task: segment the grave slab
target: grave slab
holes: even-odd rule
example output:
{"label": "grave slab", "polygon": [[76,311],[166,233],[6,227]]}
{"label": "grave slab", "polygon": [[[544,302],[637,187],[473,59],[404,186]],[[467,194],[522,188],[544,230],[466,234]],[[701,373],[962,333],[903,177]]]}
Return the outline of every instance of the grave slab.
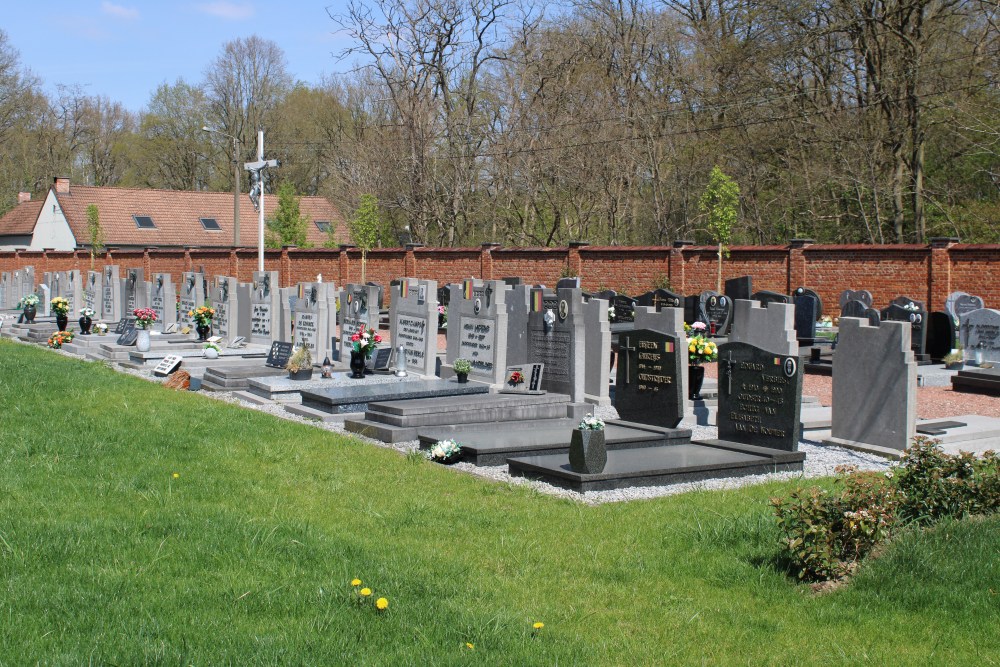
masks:
{"label": "grave slab", "polygon": [[[414,376],[399,377],[389,376],[391,381],[374,384],[363,384],[356,380],[354,384],[337,384],[336,386],[302,390],[302,404],[307,407],[331,413],[364,412],[370,404],[389,401],[408,401],[416,399],[455,396],[470,396],[489,393],[489,386],[479,383],[470,383],[460,384],[456,382],[437,379],[424,379]],[[387,410],[392,411],[391,405]]]}
{"label": "grave slab", "polygon": [[940,441],[942,449],[949,454],[958,454],[961,450],[979,455],[991,450],[1000,452],[1000,419],[976,415],[961,415],[945,419],[925,420],[917,420],[917,432],[929,426],[938,425],[948,421],[962,425],[943,429],[939,428],[932,429],[939,432],[930,437]]}
{"label": "grave slab", "polygon": [[802,470],[805,455],[798,452],[789,452],[715,441],[705,441],[700,443],[622,450],[609,450],[604,471],[598,474],[575,473],[570,469],[567,455],[554,455],[513,458],[507,462],[512,475],[540,479],[556,486],[583,492],[642,486],[661,486],[703,480],[787,471]]}
{"label": "grave slab", "polygon": [[951,379],[952,388],[956,391],[970,393],[979,393],[1000,396],[1000,369],[994,368],[971,368],[960,370]]}

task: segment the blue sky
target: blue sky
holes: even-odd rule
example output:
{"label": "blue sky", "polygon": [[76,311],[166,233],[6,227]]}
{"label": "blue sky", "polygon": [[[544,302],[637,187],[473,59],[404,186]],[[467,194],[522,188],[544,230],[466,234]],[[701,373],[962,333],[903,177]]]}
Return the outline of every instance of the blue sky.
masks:
{"label": "blue sky", "polygon": [[319,84],[322,75],[350,69],[350,61],[338,62],[335,56],[348,43],[334,34],[337,28],[326,12],[339,13],[347,0],[269,0],[160,0],[46,0],[42,2],[10,2],[5,4],[1,26],[7,34],[10,44],[19,51],[21,63],[42,79],[45,90],[54,94],[57,84],[81,85],[85,95],[105,95],[135,112],[144,107],[157,87],[164,82],[172,83],[181,78],[190,83],[199,83],[207,66],[221,53],[224,42],[255,34],[275,42],[283,49],[291,77],[309,84]]}

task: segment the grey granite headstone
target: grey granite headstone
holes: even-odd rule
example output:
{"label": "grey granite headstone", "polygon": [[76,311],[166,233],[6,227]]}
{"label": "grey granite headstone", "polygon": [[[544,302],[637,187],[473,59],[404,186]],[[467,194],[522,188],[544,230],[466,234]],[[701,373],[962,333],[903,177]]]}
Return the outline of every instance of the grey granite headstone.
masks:
{"label": "grey granite headstone", "polygon": [[[318,363],[331,354],[331,350],[327,346],[333,335],[335,324],[335,314],[331,313],[329,292],[335,291],[335,286],[331,283],[304,282],[299,284],[294,314],[294,347],[304,346],[309,350],[314,360]],[[347,337],[346,351],[351,349],[349,338],[357,329],[353,329]],[[346,358],[350,358],[348,352]]]}
{"label": "grey granite headstone", "polygon": [[72,319],[79,317],[79,311],[83,306],[83,283],[85,279],[79,270],[75,270],[65,271],[62,289],[64,298],[66,298],[69,306],[69,318]]}
{"label": "grey granite headstone", "polygon": [[958,327],[962,316],[971,312],[985,307],[985,303],[982,297],[976,296],[963,292],[953,292],[947,299],[945,305],[945,311],[950,314],[955,324],[956,329]]}
{"label": "grey granite headstone", "polygon": [[621,418],[628,421],[674,428],[683,419],[686,400],[681,380],[687,369],[687,346],[685,338],[647,329],[638,329],[620,334],[614,404]]}
{"label": "grey granite headstone", "polygon": [[126,313],[123,306],[121,281],[117,264],[104,267],[103,276],[103,293],[101,303],[100,315],[102,319],[109,322],[121,319]]}
{"label": "grey granite headstone", "polygon": [[36,293],[37,286],[35,270],[33,266],[27,266],[18,271],[21,277],[20,284],[20,292],[17,298],[19,299],[30,294]]}
{"label": "grey granite headstone", "polygon": [[149,288],[144,279],[144,270],[140,268],[129,268],[126,272],[123,282],[123,294],[124,308],[128,314],[132,314],[135,309],[142,308],[149,306]]}
{"label": "grey granite headstone", "polygon": [[199,307],[206,304],[206,295],[204,291],[204,274],[192,272],[183,272],[179,295],[180,299],[179,304],[180,315],[179,319],[180,325],[195,328],[194,319],[189,314]]}
{"label": "grey granite headstone", "polygon": [[874,452],[893,455],[903,452],[915,436],[917,369],[910,343],[910,327],[904,322],[887,321],[874,328],[861,319],[848,317],[840,319],[838,347],[834,352],[833,377],[833,397],[831,443]]}
{"label": "grey granite headstone", "polygon": [[729,341],[745,343],[775,354],[787,356],[798,356],[799,346],[796,339],[794,323],[794,305],[774,302],[765,307],[756,301],[741,300],[736,302],[734,321]]}
{"label": "grey granite headstone", "polygon": [[458,357],[471,361],[470,378],[500,387],[504,379],[504,372],[507,365],[525,363],[528,359],[510,359],[508,353],[509,313],[506,300],[516,292],[524,294],[525,286],[510,288],[501,281],[466,280],[460,285],[452,285],[450,298],[446,362],[450,367]]}
{"label": "grey granite headstone", "polygon": [[214,334],[226,339],[238,336],[250,337],[250,308],[249,285],[239,283],[235,277],[219,276],[212,290],[211,299],[211,305],[215,310],[215,317],[212,324]]}
{"label": "grey granite headstone", "polygon": [[47,317],[51,315],[51,306],[50,299],[51,301],[50,287],[46,284],[43,283],[38,286],[39,305],[38,310],[43,317]]}
{"label": "grey granite headstone", "polygon": [[340,292],[341,311],[340,315],[339,360],[344,361],[349,360],[352,347],[350,338],[363,327],[379,328],[378,288],[370,285],[354,284],[346,284]]}
{"label": "grey granite headstone", "polygon": [[272,341],[280,339],[283,331],[281,320],[284,314],[281,305],[279,282],[279,273],[275,271],[254,271],[250,295],[251,320],[250,333],[250,342],[257,344],[269,345]]}
{"label": "grey granite headstone", "polygon": [[[746,343],[731,341],[719,346],[718,412],[717,419],[719,440],[787,451],[797,451],[801,426],[801,405],[803,376],[797,351],[791,355],[780,355]],[[791,305],[773,303],[767,308],[788,308],[790,317]],[[737,313],[741,303],[748,303],[742,300],[737,302]]]}
{"label": "grey granite headstone", "polygon": [[177,323],[177,303],[175,289],[170,274],[162,273],[154,273],[150,282],[149,305],[156,313],[158,318],[153,327],[156,331],[163,331],[170,325]]}
{"label": "grey granite headstone", "polygon": [[[566,289],[554,290],[533,289],[531,295],[532,308],[528,318],[528,362],[546,364],[542,388],[547,391],[569,395],[574,402],[585,401],[586,345],[586,327],[584,309],[586,305],[603,312],[605,325],[607,329],[607,301],[595,299],[585,304],[580,289]],[[607,351],[610,347],[610,331],[608,328],[608,347],[600,351],[597,364],[603,366],[607,375]]]}
{"label": "grey granite headstone", "polygon": [[10,272],[0,272],[0,310],[9,309],[8,300],[8,293],[11,275]]}
{"label": "grey granite headstone", "polygon": [[869,308],[871,308],[873,304],[873,299],[871,293],[866,290],[853,291],[849,289],[844,291],[840,294],[838,303],[842,311],[847,303],[854,300],[861,301]]}
{"label": "grey granite headstone", "polygon": [[1000,362],[1000,310],[984,308],[972,311],[961,317],[960,333],[962,342],[965,349],[966,358],[975,358],[977,353],[981,353],[984,361],[994,363]]}
{"label": "grey granite headstone", "polygon": [[[686,345],[686,333],[684,329],[683,309],[680,307],[664,308],[658,312],[651,307],[637,307],[636,312],[635,328],[655,331],[673,336]],[[681,397],[688,397],[687,387],[688,379],[687,369],[688,361],[687,355],[682,352],[682,366],[684,370],[677,379]]]}
{"label": "grey granite headstone", "polygon": [[432,377],[436,375],[437,345],[437,281],[411,278],[402,278],[397,286],[390,289],[390,340],[393,346],[402,348],[408,373]]}
{"label": "grey granite headstone", "polygon": [[83,307],[91,308],[95,312],[94,321],[100,320],[102,316],[102,310],[103,282],[104,272],[91,270],[87,272],[83,293]]}

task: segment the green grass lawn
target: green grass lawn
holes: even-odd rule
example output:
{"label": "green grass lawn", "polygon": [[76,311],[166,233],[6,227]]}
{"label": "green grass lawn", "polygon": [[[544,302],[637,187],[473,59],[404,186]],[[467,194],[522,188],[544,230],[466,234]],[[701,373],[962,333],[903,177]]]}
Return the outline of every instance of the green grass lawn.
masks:
{"label": "green grass lawn", "polygon": [[[818,597],[777,570],[776,530],[766,499],[790,491],[796,484],[777,483],[725,492],[691,493],[650,501],[592,507],[474,478],[425,461],[193,394],[174,392],[94,364],[75,361],[43,350],[0,340],[0,665],[49,664],[360,664],[646,665],[689,664],[998,664],[1000,654],[1000,519],[942,524],[929,533],[906,533],[848,587]],[[391,603],[386,614],[355,603],[349,581],[356,576]]]}

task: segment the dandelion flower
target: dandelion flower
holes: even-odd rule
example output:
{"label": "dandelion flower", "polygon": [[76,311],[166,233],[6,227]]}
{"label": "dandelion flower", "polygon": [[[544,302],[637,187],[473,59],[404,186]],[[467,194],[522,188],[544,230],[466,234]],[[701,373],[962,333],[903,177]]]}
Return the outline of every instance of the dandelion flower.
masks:
{"label": "dandelion flower", "polygon": [[473,643],[467,642],[466,643],[466,647],[471,650],[474,650],[475,647]]}
{"label": "dandelion flower", "polygon": [[174,472],[172,476],[175,480],[176,479],[180,477],[179,473],[175,472]]}
{"label": "dandelion flower", "polygon": [[355,578],[350,582],[352,586],[356,587],[361,585],[362,583],[361,579]]}
{"label": "dandelion flower", "polygon": [[366,597],[370,596],[372,593],[371,589],[367,587],[361,589],[360,594],[361,596]]}
{"label": "dandelion flower", "polygon": [[376,607],[379,611],[383,611],[387,609],[389,605],[387,598],[381,596],[376,602]]}
{"label": "dandelion flower", "polygon": [[540,622],[535,622],[532,627],[536,630],[540,630],[540,629],[544,628],[544,623]]}

